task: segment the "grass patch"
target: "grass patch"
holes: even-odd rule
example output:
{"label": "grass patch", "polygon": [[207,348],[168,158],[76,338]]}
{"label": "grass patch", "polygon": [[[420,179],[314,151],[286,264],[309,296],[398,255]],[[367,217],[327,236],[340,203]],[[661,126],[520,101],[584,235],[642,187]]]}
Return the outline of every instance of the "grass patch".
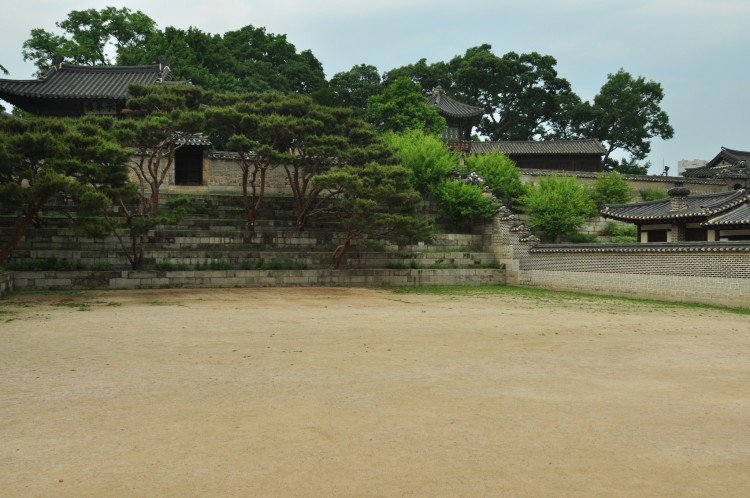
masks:
{"label": "grass patch", "polygon": [[572,292],[554,291],[532,288],[509,286],[457,286],[428,285],[424,286],[399,286],[388,289],[400,294],[426,294],[452,296],[484,296],[493,295],[521,297],[543,301],[566,302],[578,302],[585,301],[600,304],[601,311],[607,311],[606,304],[628,304],[667,309],[693,309],[717,311],[743,315],[750,315],[750,307],[735,307],[674,301],[653,300],[649,299],[614,296]]}

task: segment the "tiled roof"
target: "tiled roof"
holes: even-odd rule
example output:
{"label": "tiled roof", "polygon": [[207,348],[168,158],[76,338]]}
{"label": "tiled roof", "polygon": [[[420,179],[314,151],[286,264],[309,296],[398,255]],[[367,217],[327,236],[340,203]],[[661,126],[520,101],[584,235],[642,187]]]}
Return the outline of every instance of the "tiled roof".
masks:
{"label": "tiled roof", "polygon": [[720,227],[718,226],[741,225],[750,225],[750,204],[745,204],[745,205],[728,213],[724,214],[712,219],[702,225],[709,227],[713,226]]}
{"label": "tiled roof", "polygon": [[437,105],[441,114],[448,117],[461,119],[474,118],[477,124],[485,112],[482,108],[461,103],[446,96],[441,88],[437,87],[431,96],[426,100],[428,105]]}
{"label": "tiled roof", "polygon": [[694,178],[746,178],[750,173],[750,152],[730,149],[722,147],[721,151],[711,160],[701,167],[691,168],[686,169],[682,176]]}
{"label": "tiled roof", "polygon": [[711,167],[721,163],[723,161],[733,164],[735,164],[740,161],[750,161],[750,152],[730,149],[722,147],[720,153],[711,160],[705,166]]}
{"label": "tiled roof", "polygon": [[741,189],[732,191],[718,193],[690,195],[683,197],[685,207],[676,211],[670,211],[671,199],[669,198],[654,201],[626,204],[617,204],[607,205],[601,212],[603,217],[629,222],[689,219],[706,220],[710,217],[723,213],[750,200],[750,192]]}
{"label": "tiled roof", "polygon": [[37,80],[14,80],[0,79],[0,98],[12,101],[12,97],[50,98],[61,99],[125,99],[127,95],[127,88],[131,83],[152,84],[173,79],[168,67],[157,64],[140,66],[83,66],[67,64],[63,64],[58,68],[54,67],[45,77]]}
{"label": "tiled roof", "polygon": [[593,139],[587,140],[561,140],[539,141],[505,141],[483,142],[471,142],[471,153],[489,153],[493,151],[498,151],[507,155],[518,155],[531,154],[538,155],[542,154],[557,155],[574,155],[589,154],[602,156],[606,154],[606,150],[602,144],[598,141]]}
{"label": "tiled roof", "polygon": [[175,143],[179,145],[200,146],[208,146],[212,145],[211,141],[202,133],[196,133],[192,134],[180,134],[176,136]]}

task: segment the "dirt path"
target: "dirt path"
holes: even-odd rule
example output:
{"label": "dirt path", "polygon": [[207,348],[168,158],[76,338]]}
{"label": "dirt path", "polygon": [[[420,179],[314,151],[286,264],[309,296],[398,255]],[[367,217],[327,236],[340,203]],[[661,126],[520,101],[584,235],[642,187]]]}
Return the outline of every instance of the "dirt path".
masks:
{"label": "dirt path", "polygon": [[745,497],[750,489],[750,322],[746,316],[713,311],[607,303],[542,301],[496,295],[460,297],[394,294],[387,291],[356,289],[241,289],[86,293],[79,295],[20,295],[0,300],[0,496],[45,496],[343,496],[514,496]]}

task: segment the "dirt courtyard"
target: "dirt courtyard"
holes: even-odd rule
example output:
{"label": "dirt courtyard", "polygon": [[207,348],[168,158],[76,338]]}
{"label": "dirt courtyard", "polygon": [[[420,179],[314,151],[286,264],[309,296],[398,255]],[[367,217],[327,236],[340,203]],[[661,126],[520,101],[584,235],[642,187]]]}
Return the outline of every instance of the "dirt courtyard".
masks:
{"label": "dirt courtyard", "polygon": [[141,497],[165,496],[436,497],[556,497],[575,496],[746,497],[750,489],[750,321],[747,316],[720,311],[599,300],[546,298],[495,294],[462,296],[395,293],[387,290],[318,288],[95,292],[68,294],[19,294],[0,299],[0,496]]}

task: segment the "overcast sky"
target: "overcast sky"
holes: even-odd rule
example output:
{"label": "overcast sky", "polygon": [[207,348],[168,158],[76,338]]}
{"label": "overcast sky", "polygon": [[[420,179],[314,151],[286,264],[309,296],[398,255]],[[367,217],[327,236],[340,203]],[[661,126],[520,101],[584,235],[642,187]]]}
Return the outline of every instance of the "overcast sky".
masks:
{"label": "overcast sky", "polygon": [[214,0],[203,2],[133,0],[125,3],[116,1],[16,0],[5,6],[0,41],[0,63],[10,71],[9,79],[29,79],[36,69],[22,58],[22,45],[34,27],[55,31],[55,22],[65,19],[69,11],[113,6],[142,11],[155,20],[159,28],[194,26],[206,32],[220,34],[249,25],[266,28],[268,33],[285,34],[298,50],[310,49],[323,64],[327,77],[361,63],[374,65],[382,72],[426,58],[428,62],[447,61],[471,47],[489,42],[498,56],[510,51],[522,53],[535,51],[556,57],[558,74],[569,80],[574,91],[584,100],[592,100],[608,76],[622,67],[633,75],[660,82],[666,94],[662,104],[676,132],[670,141],[654,140],[649,160],[653,163],[651,173],[660,173],[665,163],[674,175],[679,159],[712,159],[722,146],[750,151],[747,119],[750,115],[750,2],[746,0],[455,0]]}

